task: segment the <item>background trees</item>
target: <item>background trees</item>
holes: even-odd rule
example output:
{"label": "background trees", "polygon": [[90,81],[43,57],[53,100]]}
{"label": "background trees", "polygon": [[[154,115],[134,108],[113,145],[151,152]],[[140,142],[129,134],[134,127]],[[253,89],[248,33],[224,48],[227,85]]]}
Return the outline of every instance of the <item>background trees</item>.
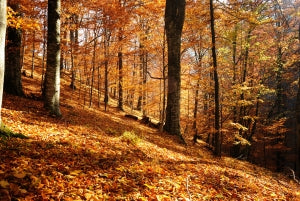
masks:
{"label": "background trees", "polygon": [[[165,130],[173,134],[182,135],[188,141],[195,133],[210,145],[214,145],[213,135],[216,130],[217,123],[214,119],[217,110],[219,110],[219,130],[222,135],[223,151],[235,157],[243,158],[273,168],[287,164],[293,168],[296,159],[295,124],[296,116],[294,112],[298,87],[298,69],[296,64],[299,59],[298,44],[298,14],[299,0],[273,1],[216,1],[214,13],[216,62],[218,63],[219,85],[219,103],[215,104],[214,61],[209,50],[212,46],[211,38],[210,1],[186,1],[186,17],[183,25],[183,1],[173,1],[166,4],[162,1],[135,1],[131,0],[113,1],[93,1],[75,2],[70,0],[62,2],[61,27],[61,44],[60,75],[68,80],[73,95],[69,98],[84,106],[95,107],[106,110],[112,106],[116,106],[128,113],[148,117],[155,123],[160,121]],[[23,1],[15,1],[21,5],[23,15],[16,22],[22,24],[21,67],[27,72],[34,72],[33,81],[44,82],[47,34],[51,27],[46,20],[47,9],[44,1]],[[48,46],[48,58],[58,58],[58,56],[49,56],[54,51]],[[177,3],[181,5],[179,13],[173,12]],[[58,78],[59,73],[56,62],[54,76]],[[165,109],[167,88],[168,90],[168,105]],[[167,61],[166,44],[167,40],[169,49]],[[166,15],[166,27],[164,23],[164,11]],[[214,108],[219,105],[219,109]]]}

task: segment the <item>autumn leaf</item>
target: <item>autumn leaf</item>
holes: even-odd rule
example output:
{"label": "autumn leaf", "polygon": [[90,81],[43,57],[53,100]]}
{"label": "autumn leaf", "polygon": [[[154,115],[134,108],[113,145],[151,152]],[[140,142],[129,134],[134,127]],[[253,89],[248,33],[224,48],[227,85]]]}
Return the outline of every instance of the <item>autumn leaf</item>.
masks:
{"label": "autumn leaf", "polygon": [[157,187],[147,184],[143,184],[151,190],[156,188]]}
{"label": "autumn leaf", "polygon": [[21,179],[22,179],[28,174],[26,172],[20,171],[21,172],[16,172],[12,175],[15,177]]}
{"label": "autumn leaf", "polygon": [[0,180],[0,185],[2,188],[6,188],[9,187],[9,182],[5,180]]}

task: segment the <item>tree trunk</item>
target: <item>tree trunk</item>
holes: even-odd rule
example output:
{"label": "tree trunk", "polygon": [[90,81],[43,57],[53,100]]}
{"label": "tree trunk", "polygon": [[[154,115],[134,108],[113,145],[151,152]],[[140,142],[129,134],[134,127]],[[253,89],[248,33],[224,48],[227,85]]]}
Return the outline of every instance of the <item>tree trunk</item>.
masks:
{"label": "tree trunk", "polygon": [[120,27],[119,32],[119,39],[120,45],[118,55],[118,64],[119,76],[118,89],[119,95],[118,104],[118,108],[123,111],[123,56],[122,49],[121,45],[123,36],[122,35],[122,30]]}
{"label": "tree trunk", "polygon": [[[236,70],[237,62],[236,56],[237,52],[237,36],[238,26],[236,23],[234,30],[233,40],[232,44],[233,52],[232,56],[233,72],[233,85],[234,87],[237,83],[236,84],[237,77],[236,73],[237,69]],[[236,104],[233,106],[233,122],[236,123],[237,121],[237,109],[236,105],[237,105],[237,101],[235,99]],[[236,97],[236,93],[234,91],[234,98]]]}
{"label": "tree trunk", "polygon": [[105,29],[104,48],[104,55],[105,63],[104,61],[105,72],[104,77],[105,75],[104,82],[105,87],[104,94],[104,101],[105,111],[107,111],[108,101],[109,101],[108,88],[108,66],[109,62],[108,61],[109,53],[109,49],[110,35],[109,30]]}
{"label": "tree trunk", "polygon": [[32,63],[31,68],[32,66],[31,71],[31,77],[32,79],[34,75],[35,63],[35,30],[33,34],[33,38],[32,41],[33,39],[32,44]]}
{"label": "tree trunk", "polygon": [[44,18],[43,33],[43,43],[42,50],[43,48],[42,62],[41,66],[42,70],[41,88],[41,91],[44,91],[44,83],[45,69],[45,65],[46,49],[46,41],[47,43],[46,34],[46,18]]}
{"label": "tree trunk", "polygon": [[57,116],[61,116],[59,104],[60,94],[60,20],[61,0],[48,0],[48,31],[47,54],[47,63],[45,79],[45,84],[43,96],[44,96],[44,102],[45,108],[49,110],[51,114]]}
{"label": "tree trunk", "polygon": [[[296,163],[298,174],[299,177],[300,173],[300,68],[298,64],[298,91],[297,95],[296,110],[297,128],[297,133],[296,131],[297,139],[297,146],[298,158]],[[299,23],[298,32],[298,39],[300,42],[300,25]],[[298,53],[300,53],[300,46],[298,49]],[[300,63],[299,61],[298,63]]]}
{"label": "tree trunk", "polygon": [[166,32],[164,28],[163,48],[162,49],[162,69],[163,91],[162,102],[161,115],[159,131],[163,131],[163,127],[165,122],[166,102],[166,69],[165,58],[166,40]]}
{"label": "tree trunk", "polygon": [[[21,74],[21,46],[22,30],[11,27],[7,27],[7,42],[8,40],[6,47],[5,74],[4,81],[4,91],[11,94],[19,96],[23,96],[24,95],[22,87]],[[9,5],[14,11],[18,13],[19,9],[19,5],[17,4],[11,4],[13,5]]]}
{"label": "tree trunk", "polygon": [[220,120],[219,101],[219,85],[217,68],[217,64],[216,45],[215,37],[214,20],[214,9],[213,0],[210,0],[210,12],[211,32],[212,44],[212,48],[213,68],[213,72],[215,85],[214,87],[215,91],[214,95],[215,103],[215,133],[213,143],[214,141],[214,155],[219,156],[221,156],[221,141],[220,124]]}
{"label": "tree trunk", "polygon": [[166,121],[163,130],[171,134],[178,135],[184,143],[184,140],[181,134],[180,123],[180,103],[181,71],[180,59],[181,53],[180,54],[181,44],[181,38],[185,15],[185,0],[166,0],[165,19],[165,24],[167,40],[168,52],[168,85],[167,100],[166,117]]}
{"label": "tree trunk", "polygon": [[5,64],[5,48],[6,30],[6,0],[0,0],[0,123],[2,122],[1,115],[2,102],[3,94],[4,74]]}
{"label": "tree trunk", "polygon": [[[79,28],[75,28],[75,30],[70,30],[70,34],[71,50],[71,81],[70,86],[72,90],[75,90],[76,88],[75,84],[76,74],[76,66],[77,62],[78,46],[79,46],[78,41],[78,29]],[[73,24],[77,27],[78,21],[78,15],[74,14],[72,14],[71,18],[71,22],[72,26]]]}
{"label": "tree trunk", "polygon": [[[94,40],[93,49],[92,65],[92,72],[91,79],[90,94],[89,107],[92,107],[93,96],[94,82],[96,62],[96,53],[97,39]],[[96,39],[96,32],[94,32],[94,36]]]}

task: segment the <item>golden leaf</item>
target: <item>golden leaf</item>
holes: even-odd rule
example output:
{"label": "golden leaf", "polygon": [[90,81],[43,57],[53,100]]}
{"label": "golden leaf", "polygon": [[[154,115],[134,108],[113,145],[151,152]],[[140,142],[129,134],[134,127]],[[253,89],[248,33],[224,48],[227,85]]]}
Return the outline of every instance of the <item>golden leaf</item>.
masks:
{"label": "golden leaf", "polygon": [[3,188],[5,188],[9,187],[9,182],[8,182],[5,180],[1,180],[0,182],[0,186]]}

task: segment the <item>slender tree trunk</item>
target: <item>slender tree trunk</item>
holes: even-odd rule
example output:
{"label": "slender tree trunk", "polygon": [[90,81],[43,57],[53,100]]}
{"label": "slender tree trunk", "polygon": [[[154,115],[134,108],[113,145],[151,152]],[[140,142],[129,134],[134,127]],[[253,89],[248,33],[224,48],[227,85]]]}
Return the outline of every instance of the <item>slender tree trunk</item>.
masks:
{"label": "slender tree trunk", "polygon": [[[300,66],[299,64],[300,62],[298,62],[298,90],[297,97],[296,108],[296,112],[297,128],[296,126],[297,132],[296,131],[297,139],[297,150],[298,158],[296,162],[297,172],[298,170],[298,175],[300,175]],[[300,42],[300,24],[299,22],[298,29],[298,39]],[[300,44],[298,44],[298,54],[300,54]]]}
{"label": "slender tree trunk", "polygon": [[213,66],[213,72],[215,85],[214,87],[215,111],[215,126],[214,145],[214,155],[219,156],[221,156],[221,142],[220,123],[220,118],[219,99],[219,85],[217,68],[217,64],[216,45],[215,37],[214,18],[214,9],[213,0],[210,0],[210,15],[211,21],[210,19],[211,25],[211,31],[212,47],[211,52],[212,50]]}
{"label": "slender tree trunk", "polygon": [[[7,38],[6,53],[5,70],[4,87],[4,91],[11,94],[19,96],[23,96],[24,95],[22,87],[21,70],[21,48],[22,30],[20,29],[15,28],[11,27],[7,27]],[[20,5],[18,4],[13,3],[8,5],[19,15],[19,9]]]}
{"label": "slender tree trunk", "polygon": [[43,32],[43,43],[42,50],[43,48],[42,63],[42,72],[41,87],[41,91],[44,91],[44,83],[45,69],[45,65],[46,49],[46,41],[47,43],[46,34],[46,18],[44,19]]}
{"label": "slender tree trunk", "polygon": [[[92,65],[92,70],[91,81],[90,92],[90,96],[89,107],[92,107],[93,93],[94,84],[95,70],[96,66],[95,68],[96,62],[96,51],[97,41],[95,38],[94,43],[93,50]],[[94,37],[96,37],[96,33],[95,32]]]}
{"label": "slender tree trunk", "polygon": [[199,98],[199,92],[200,82],[200,78],[198,78],[198,79],[195,92],[194,106],[193,117],[193,123],[192,127],[196,134],[197,134],[197,116],[198,112]]}
{"label": "slender tree trunk", "polygon": [[160,126],[159,130],[162,131],[163,131],[163,127],[165,122],[166,104],[166,68],[165,59],[166,41],[166,32],[164,28],[163,48],[162,49],[162,68],[163,92],[162,102],[162,106],[161,111],[162,109],[161,116]]}
{"label": "slender tree trunk", "polygon": [[104,97],[104,101],[105,111],[107,111],[108,101],[109,101],[108,88],[108,67],[109,61],[108,63],[109,51],[110,33],[109,32],[106,28],[105,32],[104,45],[104,55],[105,63],[104,61],[105,73],[104,72],[105,79],[104,77],[105,86],[104,86],[105,88],[104,93],[105,91]]}
{"label": "slender tree trunk", "polygon": [[61,0],[48,0],[48,32],[47,55],[47,65],[45,78],[44,99],[45,108],[47,108],[50,112],[52,114],[56,116],[61,116],[59,104],[60,94],[60,22]]}
{"label": "slender tree trunk", "polygon": [[[245,54],[243,63],[242,76],[242,81],[241,79],[242,84],[246,84],[245,81],[246,83],[248,65],[249,55],[250,43],[252,28],[250,28],[247,33],[246,43]],[[246,114],[246,108],[243,104],[240,108],[239,115],[239,123],[242,125],[246,126],[244,122],[243,123],[243,118]],[[244,100],[245,99],[245,95],[243,92],[240,97],[240,100]],[[243,136],[243,133],[240,134]]]}
{"label": "slender tree trunk", "polygon": [[122,29],[120,29],[119,32],[119,39],[120,45],[118,55],[118,66],[119,74],[118,89],[119,95],[118,104],[118,108],[121,110],[123,110],[123,56],[121,44],[122,42]]}
{"label": "slender tree trunk", "polygon": [[164,130],[169,133],[175,135],[179,136],[184,143],[184,140],[181,133],[180,122],[180,105],[181,71],[181,67],[180,63],[181,51],[180,53],[181,45],[181,38],[185,15],[185,0],[166,0],[165,19],[165,24],[167,40],[168,50],[168,87],[167,100],[166,117],[166,121],[164,126]]}
{"label": "slender tree trunk", "polygon": [[[234,85],[238,84],[236,82],[237,77],[236,73],[237,69],[236,70],[237,63],[236,59],[237,49],[237,35],[238,25],[235,25],[234,32],[233,40],[232,44],[233,52],[232,57],[233,73],[233,85]],[[237,110],[236,103],[233,107],[233,122],[237,123]],[[236,97],[236,93],[234,93],[234,98]]]}
{"label": "slender tree trunk", "polygon": [[26,32],[23,32],[22,35],[21,50],[20,58],[20,62],[21,70],[23,69],[24,65],[25,52],[26,46]]}
{"label": "slender tree trunk", "polygon": [[31,72],[31,77],[32,79],[34,75],[35,63],[35,30],[33,34],[32,49],[32,57]]}
{"label": "slender tree trunk", "polygon": [[83,96],[83,100],[84,98],[83,103],[85,107],[86,101],[86,97],[87,89],[89,84],[89,80],[88,69],[87,71],[88,67],[88,63],[87,61],[88,53],[87,43],[88,37],[88,33],[89,33],[87,29],[86,29],[84,34],[85,40],[84,58],[84,70],[85,82]]}
{"label": "slender tree trunk", "polygon": [[98,97],[98,106],[100,109],[101,95],[101,79],[100,66],[102,65],[98,65],[97,72],[97,76],[98,84],[97,82]]}
{"label": "slender tree trunk", "polygon": [[[77,57],[78,51],[78,45],[79,47],[78,40],[78,28],[75,28],[75,30],[70,30],[70,34],[71,50],[71,82],[70,86],[72,90],[75,90],[76,88],[75,84],[76,74]],[[73,27],[77,27],[78,21],[78,16],[77,14],[73,14],[71,17],[71,24],[75,26]]]}
{"label": "slender tree trunk", "polygon": [[6,30],[6,10],[7,4],[6,0],[0,0],[0,123],[2,123],[1,112],[2,105],[3,91],[4,78],[5,62],[5,48]]}
{"label": "slender tree trunk", "polygon": [[140,74],[139,81],[139,93],[137,105],[137,110],[142,111],[143,108],[144,110],[143,99],[144,99],[143,97],[144,91],[143,93],[144,87],[144,78],[145,54],[144,47],[142,39],[140,39],[140,44],[139,48],[140,52],[139,59],[140,57],[139,72],[139,76]]}

